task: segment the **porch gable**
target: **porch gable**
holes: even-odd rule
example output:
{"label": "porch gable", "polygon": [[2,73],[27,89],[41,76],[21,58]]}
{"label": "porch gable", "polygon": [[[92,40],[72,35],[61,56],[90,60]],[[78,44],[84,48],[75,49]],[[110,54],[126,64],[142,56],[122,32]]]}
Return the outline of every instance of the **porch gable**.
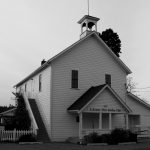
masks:
{"label": "porch gable", "polygon": [[85,108],[84,108],[83,112],[96,112],[111,113],[126,113],[127,111],[127,110],[122,104],[111,91],[107,88],[102,92],[100,93],[102,94],[100,94]]}
{"label": "porch gable", "polygon": [[109,85],[105,84],[97,86],[93,87],[92,87],[89,89],[67,109],[71,112],[75,112],[79,113],[85,111],[97,111],[114,112],[120,112],[122,113],[129,112],[127,113],[132,112],[132,111],[118,95]]}

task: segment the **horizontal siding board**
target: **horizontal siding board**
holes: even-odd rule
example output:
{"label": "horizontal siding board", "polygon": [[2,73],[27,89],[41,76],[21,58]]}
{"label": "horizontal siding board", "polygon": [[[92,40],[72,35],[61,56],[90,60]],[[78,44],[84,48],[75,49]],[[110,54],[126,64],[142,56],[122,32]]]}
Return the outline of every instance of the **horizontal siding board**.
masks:
{"label": "horizontal siding board", "polygon": [[127,96],[126,102],[128,106],[132,109],[133,112],[131,113],[136,114],[140,114],[140,120],[141,126],[145,127],[143,126],[145,126],[149,127],[150,125],[150,107],[149,110],[147,106],[144,106],[144,104],[142,104],[135,99],[130,96]]}
{"label": "horizontal siding board", "polygon": [[126,101],[127,105],[130,107],[133,112],[131,113],[145,115],[150,114],[150,107],[149,110],[147,106],[144,106],[144,104],[142,104],[135,99],[130,96],[127,96]]}

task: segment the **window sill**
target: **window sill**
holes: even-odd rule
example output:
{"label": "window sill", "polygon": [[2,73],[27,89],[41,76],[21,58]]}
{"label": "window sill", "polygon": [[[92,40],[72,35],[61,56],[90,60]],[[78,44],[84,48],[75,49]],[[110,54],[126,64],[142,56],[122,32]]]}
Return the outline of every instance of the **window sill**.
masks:
{"label": "window sill", "polygon": [[78,88],[69,88],[75,90],[81,90]]}

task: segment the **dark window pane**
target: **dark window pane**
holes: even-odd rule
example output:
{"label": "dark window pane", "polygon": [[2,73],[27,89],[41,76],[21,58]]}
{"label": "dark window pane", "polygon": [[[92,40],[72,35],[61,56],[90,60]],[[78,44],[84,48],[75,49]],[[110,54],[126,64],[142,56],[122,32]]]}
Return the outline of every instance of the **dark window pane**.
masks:
{"label": "dark window pane", "polygon": [[42,80],[41,82],[42,78],[41,73],[39,76],[39,91],[43,90],[42,89]]}
{"label": "dark window pane", "polygon": [[111,75],[109,74],[105,74],[105,83],[109,85],[110,87],[111,85]]}
{"label": "dark window pane", "polygon": [[76,70],[72,70],[72,74],[71,85],[72,88],[78,88],[78,71]]}
{"label": "dark window pane", "polygon": [[25,93],[26,91],[27,85],[25,83]]}
{"label": "dark window pane", "polygon": [[72,79],[78,79],[78,71],[76,70],[72,70]]}

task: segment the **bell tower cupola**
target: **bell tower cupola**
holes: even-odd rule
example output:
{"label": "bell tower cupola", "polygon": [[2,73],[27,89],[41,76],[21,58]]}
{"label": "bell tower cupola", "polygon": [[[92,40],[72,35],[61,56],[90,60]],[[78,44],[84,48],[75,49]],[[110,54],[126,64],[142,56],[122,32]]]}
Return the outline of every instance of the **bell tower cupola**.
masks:
{"label": "bell tower cupola", "polygon": [[81,26],[81,33],[80,38],[82,38],[86,36],[90,33],[94,31],[98,32],[97,31],[97,21],[101,20],[100,19],[92,16],[86,15],[85,16],[81,18],[78,22]]}

